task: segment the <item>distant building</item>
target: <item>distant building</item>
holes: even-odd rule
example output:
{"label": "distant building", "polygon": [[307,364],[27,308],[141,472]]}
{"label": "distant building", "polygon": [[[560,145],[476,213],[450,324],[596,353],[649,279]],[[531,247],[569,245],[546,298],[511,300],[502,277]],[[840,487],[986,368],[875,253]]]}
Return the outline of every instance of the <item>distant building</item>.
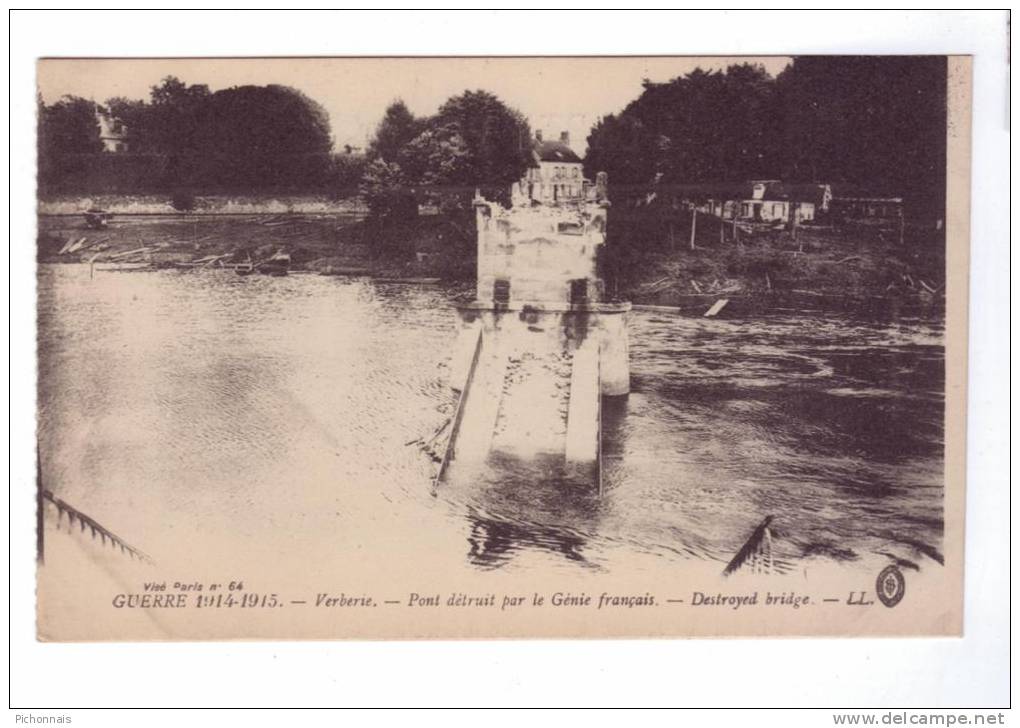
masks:
{"label": "distant building", "polygon": [[693,191],[687,195],[701,198],[692,201],[704,212],[728,219],[738,219],[757,222],[790,223],[794,218],[798,223],[813,221],[830,211],[833,198],[831,186],[827,184],[790,184],[777,180],[753,180],[739,185],[709,187],[700,193]]}
{"label": "distant building", "polygon": [[812,221],[819,215],[828,211],[832,198],[831,187],[825,184],[787,184],[777,180],[753,180],[746,184],[746,194],[740,201],[738,217],[751,221],[788,223],[795,219],[798,223]]}
{"label": "distant building", "polygon": [[582,169],[582,161],[570,146],[569,133],[565,131],[561,133],[559,141],[544,141],[541,130],[537,130],[532,147],[532,164],[522,181],[523,192],[532,200],[547,204],[581,199],[585,192],[585,182]]}
{"label": "distant building", "polygon": [[103,145],[103,152],[120,153],[129,151],[128,129],[124,123],[103,106],[96,105],[95,111],[100,130],[100,138]]}
{"label": "distant building", "polygon": [[899,197],[891,197],[877,196],[867,189],[841,185],[836,187],[832,204],[833,215],[838,219],[849,221],[859,221],[873,223],[879,223],[900,220],[903,216],[903,199]]}

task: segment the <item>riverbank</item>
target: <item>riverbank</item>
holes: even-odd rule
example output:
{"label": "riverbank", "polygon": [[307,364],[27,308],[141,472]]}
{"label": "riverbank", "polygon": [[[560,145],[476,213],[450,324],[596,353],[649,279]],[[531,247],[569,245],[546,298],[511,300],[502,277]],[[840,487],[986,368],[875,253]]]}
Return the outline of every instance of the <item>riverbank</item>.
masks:
{"label": "riverbank", "polygon": [[423,217],[404,225],[381,225],[359,213],[325,214],[288,212],[276,214],[167,214],[115,215],[105,228],[91,229],[80,215],[39,215],[38,261],[52,263],[110,262],[143,264],[153,267],[188,267],[267,259],[281,249],[291,255],[291,269],[337,275],[352,274],[402,278],[408,277],[462,280],[474,274],[474,233],[471,218]]}
{"label": "riverbank", "polygon": [[292,194],[270,195],[225,195],[155,194],[143,195],[101,194],[97,195],[56,195],[39,200],[37,211],[40,216],[65,215],[78,216],[95,207],[116,215],[231,215],[318,214],[366,216],[369,209],[359,197],[335,199],[325,195]]}
{"label": "riverbank", "polygon": [[[346,212],[226,213],[222,212],[116,214],[105,229],[90,229],[81,214],[39,215],[38,261],[42,262],[111,262],[187,268],[266,259],[281,250],[290,254],[292,269],[331,275],[361,275],[384,278],[433,279],[469,285],[475,274],[475,229],[471,214],[423,216],[403,223],[381,224],[349,204]],[[880,239],[832,229],[801,230],[796,240],[786,231],[744,236],[739,242],[699,239],[692,250],[688,244],[645,252],[628,240],[613,246],[619,296],[639,306],[660,306],[701,314],[722,297],[728,300],[726,314],[749,314],[777,308],[802,307],[883,312],[908,308],[937,309],[944,305],[944,258],[940,246],[900,245]],[[257,204],[271,210],[279,201],[262,201]],[[122,206],[131,204],[127,198],[120,198]]]}
{"label": "riverbank", "polygon": [[729,300],[731,309],[761,310],[776,307],[818,307],[841,310],[874,309],[885,310],[903,307],[938,308],[944,305],[945,265],[941,245],[900,244],[875,237],[834,229],[800,230],[796,239],[786,231],[746,236],[739,242],[699,241],[692,250],[688,243],[676,249],[619,255],[619,294],[638,305],[677,307],[683,310],[705,310],[721,297]]}

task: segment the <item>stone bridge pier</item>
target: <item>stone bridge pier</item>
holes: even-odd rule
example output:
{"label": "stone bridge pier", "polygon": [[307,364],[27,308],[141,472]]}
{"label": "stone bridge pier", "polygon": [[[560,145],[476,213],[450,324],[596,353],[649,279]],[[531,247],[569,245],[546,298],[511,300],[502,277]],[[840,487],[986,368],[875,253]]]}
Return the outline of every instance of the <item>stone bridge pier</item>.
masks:
{"label": "stone bridge pier", "polygon": [[525,198],[516,185],[510,209],[476,196],[475,204],[478,238],[478,268],[475,300],[458,308],[462,321],[451,364],[451,385],[460,395],[437,481],[482,465],[492,456],[561,461],[567,470],[597,484],[601,482],[601,398],[628,395],[630,384],[627,320],[630,303],[605,300],[605,286],[599,270],[600,251],[606,244],[607,202],[604,180],[584,198],[546,205]]}

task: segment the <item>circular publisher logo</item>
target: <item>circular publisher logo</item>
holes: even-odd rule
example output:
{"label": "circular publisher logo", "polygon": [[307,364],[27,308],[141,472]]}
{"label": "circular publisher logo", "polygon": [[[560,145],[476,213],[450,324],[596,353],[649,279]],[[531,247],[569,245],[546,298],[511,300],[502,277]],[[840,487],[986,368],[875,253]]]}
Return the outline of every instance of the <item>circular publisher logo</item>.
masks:
{"label": "circular publisher logo", "polygon": [[894,607],[900,602],[904,595],[905,591],[905,580],[899,569],[895,565],[890,565],[883,569],[880,573],[876,581],[876,592],[881,602],[887,607]]}

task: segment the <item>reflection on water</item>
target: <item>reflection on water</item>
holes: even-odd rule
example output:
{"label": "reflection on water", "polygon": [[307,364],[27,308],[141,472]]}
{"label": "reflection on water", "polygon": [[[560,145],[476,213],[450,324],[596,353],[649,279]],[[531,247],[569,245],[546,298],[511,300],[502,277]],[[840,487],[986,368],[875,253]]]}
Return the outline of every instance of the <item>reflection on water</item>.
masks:
{"label": "reflection on water", "polygon": [[603,498],[540,463],[501,462],[475,479],[430,488],[435,464],[411,443],[436,431],[455,403],[444,381],[457,318],[444,290],[314,276],[242,277],[220,272],[97,273],[92,281],[85,266],[40,267],[40,430],[43,477],[53,491],[157,558],[188,549],[229,562],[232,551],[279,561],[396,552],[410,563],[438,563],[449,569],[611,569],[638,556],[726,563],[765,515],[775,516],[777,559],[794,564],[814,559],[849,562],[879,557],[919,568],[942,559],[943,330],[941,321],[906,318],[883,322],[801,310],[737,320],[691,318],[634,311],[631,321],[633,391],[628,398],[606,400]]}

